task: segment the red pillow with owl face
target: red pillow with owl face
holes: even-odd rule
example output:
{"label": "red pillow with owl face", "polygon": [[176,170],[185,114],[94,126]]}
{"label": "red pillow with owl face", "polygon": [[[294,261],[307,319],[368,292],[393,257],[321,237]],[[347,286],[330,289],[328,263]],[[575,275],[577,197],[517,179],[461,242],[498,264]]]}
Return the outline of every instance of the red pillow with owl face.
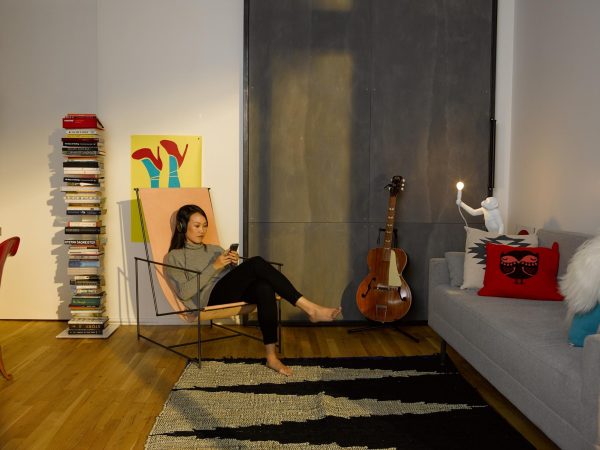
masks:
{"label": "red pillow with owl face", "polygon": [[554,242],[552,248],[538,247],[517,248],[505,245],[487,243],[486,248],[487,256],[483,287],[478,291],[478,295],[543,300],[553,300],[558,301],[563,300],[557,281],[557,275],[559,264],[559,256],[558,243]]}

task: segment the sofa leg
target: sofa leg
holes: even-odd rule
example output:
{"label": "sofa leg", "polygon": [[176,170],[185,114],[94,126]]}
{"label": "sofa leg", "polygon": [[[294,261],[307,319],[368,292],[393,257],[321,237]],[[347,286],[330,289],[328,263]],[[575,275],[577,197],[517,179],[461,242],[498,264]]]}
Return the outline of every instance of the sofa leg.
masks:
{"label": "sofa leg", "polygon": [[446,341],[442,339],[440,345],[440,365],[445,366],[446,362],[447,353],[446,350]]}

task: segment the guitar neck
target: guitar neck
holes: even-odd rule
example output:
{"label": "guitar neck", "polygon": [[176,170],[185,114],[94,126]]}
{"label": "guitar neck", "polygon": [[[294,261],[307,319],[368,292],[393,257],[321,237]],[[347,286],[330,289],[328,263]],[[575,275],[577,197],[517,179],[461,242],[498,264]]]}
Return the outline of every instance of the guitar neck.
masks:
{"label": "guitar neck", "polygon": [[395,217],[395,212],[397,195],[390,194],[388,203],[386,223],[384,238],[384,249],[389,251],[392,247],[392,243]]}

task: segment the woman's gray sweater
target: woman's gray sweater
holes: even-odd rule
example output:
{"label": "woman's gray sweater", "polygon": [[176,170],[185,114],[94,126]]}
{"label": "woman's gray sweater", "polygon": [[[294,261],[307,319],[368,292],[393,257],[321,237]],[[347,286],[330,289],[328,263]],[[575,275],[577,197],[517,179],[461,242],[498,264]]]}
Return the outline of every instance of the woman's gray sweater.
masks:
{"label": "woman's gray sweater", "polygon": [[198,293],[198,282],[196,274],[168,267],[165,272],[170,283],[177,295],[189,309],[205,307],[208,303],[211,291],[215,285],[231,268],[230,266],[218,271],[214,268],[213,263],[224,251],[221,247],[210,244],[200,244],[186,243],[184,248],[171,250],[166,257],[166,264],[193,270],[201,272],[199,285],[200,289]]}

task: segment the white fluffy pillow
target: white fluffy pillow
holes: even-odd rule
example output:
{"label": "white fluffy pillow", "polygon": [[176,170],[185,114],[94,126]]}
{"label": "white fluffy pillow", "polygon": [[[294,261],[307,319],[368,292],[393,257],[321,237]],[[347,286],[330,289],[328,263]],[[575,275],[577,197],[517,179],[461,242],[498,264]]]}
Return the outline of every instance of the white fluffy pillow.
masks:
{"label": "white fluffy pillow", "polygon": [[486,265],[486,245],[488,242],[513,246],[518,247],[538,247],[538,241],[537,235],[507,235],[466,227],[466,240],[463,279],[463,283],[460,289],[478,289],[482,288]]}
{"label": "white fluffy pillow", "polygon": [[586,313],[592,310],[600,300],[600,235],[583,243],[577,250],[569,262],[566,272],[560,279],[559,284],[570,314],[577,314]]}

